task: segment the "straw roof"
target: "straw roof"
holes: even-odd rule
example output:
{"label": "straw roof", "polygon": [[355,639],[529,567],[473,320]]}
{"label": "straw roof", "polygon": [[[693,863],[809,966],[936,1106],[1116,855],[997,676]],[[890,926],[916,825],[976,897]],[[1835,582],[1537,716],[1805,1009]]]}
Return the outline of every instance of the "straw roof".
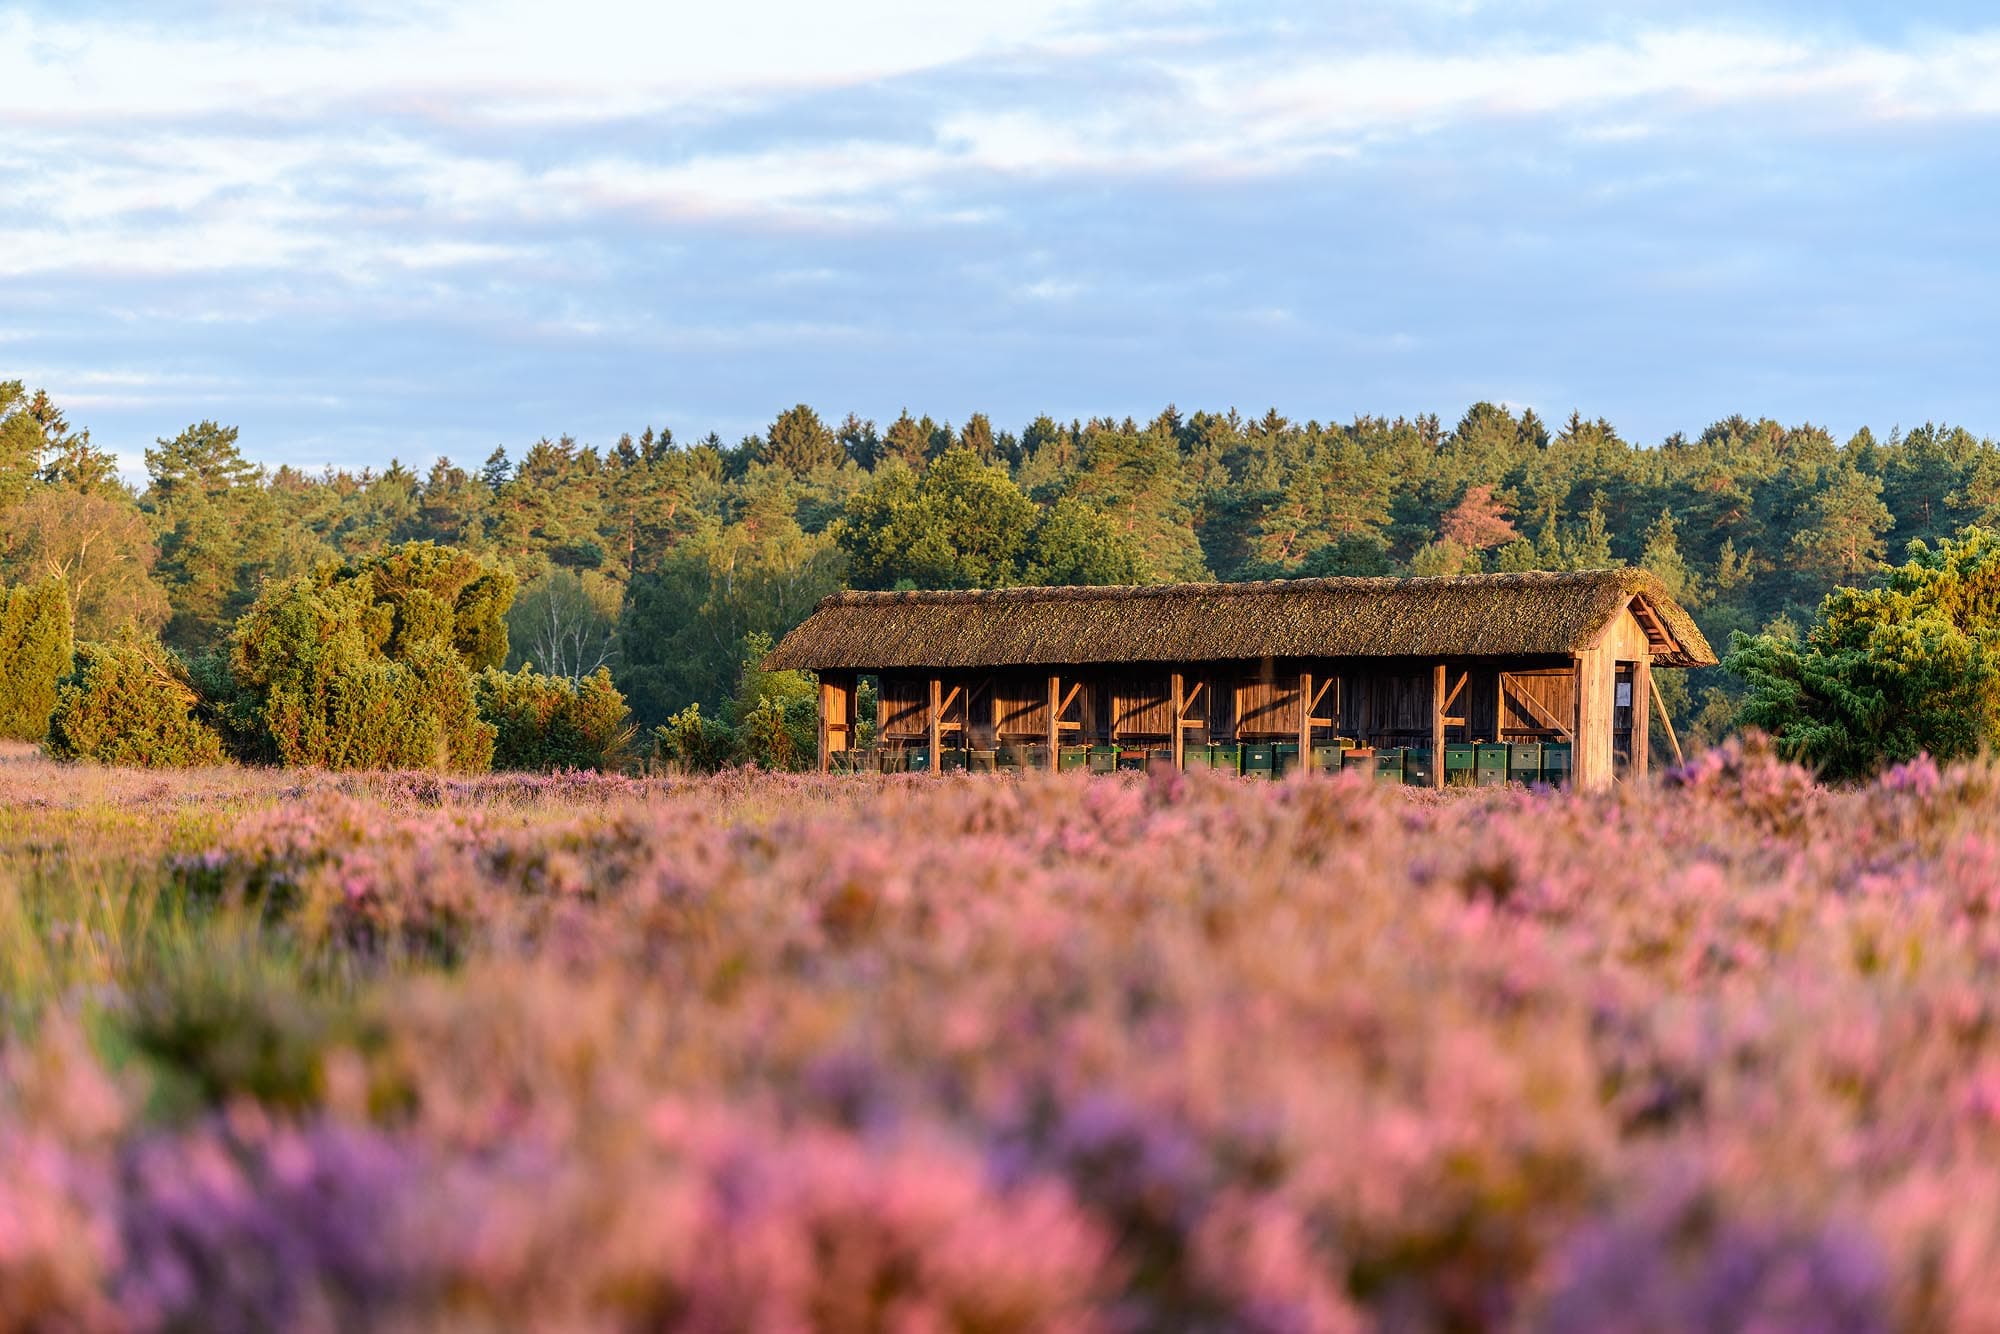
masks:
{"label": "straw roof", "polygon": [[1713,665],[1717,658],[1693,621],[1650,572],[1634,569],[1420,578],[1335,578],[1144,586],[1030,588],[961,591],[843,592],[830,596],[765,659],[767,669],[863,670],[1111,663],[1186,663],[1245,659],[1408,656],[1428,658],[1566,655],[1588,646],[1629,603],[1647,626],[1657,664],[1682,667]]}

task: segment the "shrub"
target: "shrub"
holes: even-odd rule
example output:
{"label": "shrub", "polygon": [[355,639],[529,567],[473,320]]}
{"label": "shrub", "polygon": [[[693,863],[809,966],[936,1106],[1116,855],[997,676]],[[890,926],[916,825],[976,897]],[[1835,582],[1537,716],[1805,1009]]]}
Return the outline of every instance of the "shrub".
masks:
{"label": "shrub", "polygon": [[[232,634],[231,673],[245,693],[269,754],[284,763],[340,769],[445,767],[466,772],[484,770],[491,762],[495,730],[477,716],[470,665],[487,660],[493,650],[483,610],[469,633],[458,611],[485,577],[470,577],[458,552],[415,543],[361,566],[324,565],[314,572],[266,589]],[[429,586],[418,575],[436,575]]]}
{"label": "shrub", "polygon": [[1969,757],[2000,743],[2000,536],[1971,527],[1933,551],[1919,542],[1911,545],[1911,559],[1877,588],[1838,588],[1822,602],[1819,618],[1802,640],[1780,633],[1735,636],[1726,666],[1750,685],[1739,721],[1768,731],[1787,755],[1811,764],[1829,779],[1855,779],[1926,752],[1942,760]]}
{"label": "shrub", "polygon": [[655,758],[662,763],[686,773],[714,773],[727,765],[735,750],[736,739],[733,731],[722,720],[703,717],[698,702],[689,705],[654,732]]}
{"label": "shrub", "polygon": [[475,695],[479,716],[496,729],[494,763],[497,768],[542,771],[562,769],[615,769],[623,762],[634,733],[628,722],[624,697],[614,686],[608,669],[601,668],[581,681],[543,675],[526,665],[512,674],[490,667],[475,680]]}
{"label": "shrub", "polygon": [[61,580],[49,580],[9,590],[0,609],[0,737],[40,743],[46,737],[59,683],[71,670],[73,651],[71,612],[66,588]]}
{"label": "shrub", "polygon": [[61,685],[49,727],[49,748],[56,757],[146,768],[192,767],[222,763],[224,753],[221,736],[195,714],[201,700],[182,664],[170,651],[155,643],[129,642],[112,644],[86,643],[78,647],[74,673]]}

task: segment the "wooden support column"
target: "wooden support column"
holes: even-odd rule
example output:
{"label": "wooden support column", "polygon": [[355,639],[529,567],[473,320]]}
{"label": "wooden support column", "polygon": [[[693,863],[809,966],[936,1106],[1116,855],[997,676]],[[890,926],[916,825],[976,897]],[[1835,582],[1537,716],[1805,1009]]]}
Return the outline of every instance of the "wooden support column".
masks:
{"label": "wooden support column", "polygon": [[1636,781],[1643,781],[1648,774],[1650,749],[1649,707],[1653,691],[1651,681],[1650,654],[1642,654],[1633,666],[1632,713],[1633,738],[1632,743],[1631,776]]}
{"label": "wooden support column", "polygon": [[943,771],[941,749],[943,700],[942,679],[933,676],[929,683],[928,735],[930,772],[940,775]]}
{"label": "wooden support column", "polygon": [[1313,693],[1313,675],[1309,672],[1302,672],[1299,679],[1298,766],[1300,772],[1305,772],[1310,764],[1313,720],[1312,713],[1317,701]]}
{"label": "wooden support column", "polygon": [[831,712],[834,705],[834,686],[822,676],[819,686],[819,701],[817,735],[817,771],[822,774],[829,772],[831,764]]}
{"label": "wooden support column", "polygon": [[1172,737],[1172,753],[1174,769],[1178,772],[1184,768],[1185,740],[1185,719],[1186,705],[1183,673],[1177,671],[1172,673],[1170,678]]}
{"label": "wooden support column", "polygon": [[1441,662],[1434,666],[1431,731],[1432,741],[1431,774],[1432,788],[1442,790],[1445,786],[1445,711],[1447,706],[1446,691],[1447,667]]}
{"label": "wooden support column", "polygon": [[830,771],[832,754],[851,750],[854,746],[854,703],[855,681],[852,676],[821,676],[819,688],[818,767],[821,774]]}
{"label": "wooden support column", "polygon": [[1060,677],[1052,673],[1047,679],[1047,742],[1049,749],[1051,771],[1058,769],[1059,741],[1059,715],[1061,710]]}

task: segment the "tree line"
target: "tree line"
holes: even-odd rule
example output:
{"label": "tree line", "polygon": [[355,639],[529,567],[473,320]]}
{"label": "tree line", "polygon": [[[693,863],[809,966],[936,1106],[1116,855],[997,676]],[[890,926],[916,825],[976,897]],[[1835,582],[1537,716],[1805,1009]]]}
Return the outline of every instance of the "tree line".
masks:
{"label": "tree line", "polygon": [[[1967,525],[2000,522],[2000,449],[1961,428],[1933,425],[1837,440],[1824,428],[1736,416],[1644,446],[1579,413],[1558,424],[1490,402],[1473,405],[1454,423],[1428,415],[1331,423],[1168,408],[1151,419],[1035,420],[1012,431],[975,412],[958,424],[904,412],[884,426],[851,414],[835,422],[800,404],[736,443],[650,427],[601,447],[560,435],[470,462],[315,472],[257,466],[229,425],[198,422],[146,450],[144,482],[131,485],[47,395],[0,382],[0,578],[12,586],[61,579],[77,644],[140,644],[214,711],[225,705],[238,629],[262,596],[304,578],[356,578],[413,542],[451,551],[513,584],[492,628],[506,648],[465,655],[478,672],[521,672],[577,683],[603,670],[645,735],[663,726],[691,749],[751,745],[768,758],[797,748],[798,683],[757,679],[745,664],[835,589],[1131,582],[1646,565],[1689,607],[1713,642],[1804,625],[1833,588],[1878,583],[1884,561],[1920,540],[1934,547]],[[1699,739],[1731,726],[1742,701],[1741,678],[1716,670],[1666,682],[1675,723]]]}

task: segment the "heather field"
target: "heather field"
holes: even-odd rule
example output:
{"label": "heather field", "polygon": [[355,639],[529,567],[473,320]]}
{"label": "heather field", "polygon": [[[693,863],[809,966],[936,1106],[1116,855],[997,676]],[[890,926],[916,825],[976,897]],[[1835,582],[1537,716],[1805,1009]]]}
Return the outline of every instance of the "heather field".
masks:
{"label": "heather field", "polygon": [[1861,790],[1827,791],[1765,756],[1728,748],[1650,788],[1599,798],[1515,791],[1449,797],[1319,778],[1273,785],[1212,778],[336,778],[234,768],[167,777],[14,758],[0,765],[0,1330],[1332,1330],[2000,1328],[2000,776],[1910,765]]}

